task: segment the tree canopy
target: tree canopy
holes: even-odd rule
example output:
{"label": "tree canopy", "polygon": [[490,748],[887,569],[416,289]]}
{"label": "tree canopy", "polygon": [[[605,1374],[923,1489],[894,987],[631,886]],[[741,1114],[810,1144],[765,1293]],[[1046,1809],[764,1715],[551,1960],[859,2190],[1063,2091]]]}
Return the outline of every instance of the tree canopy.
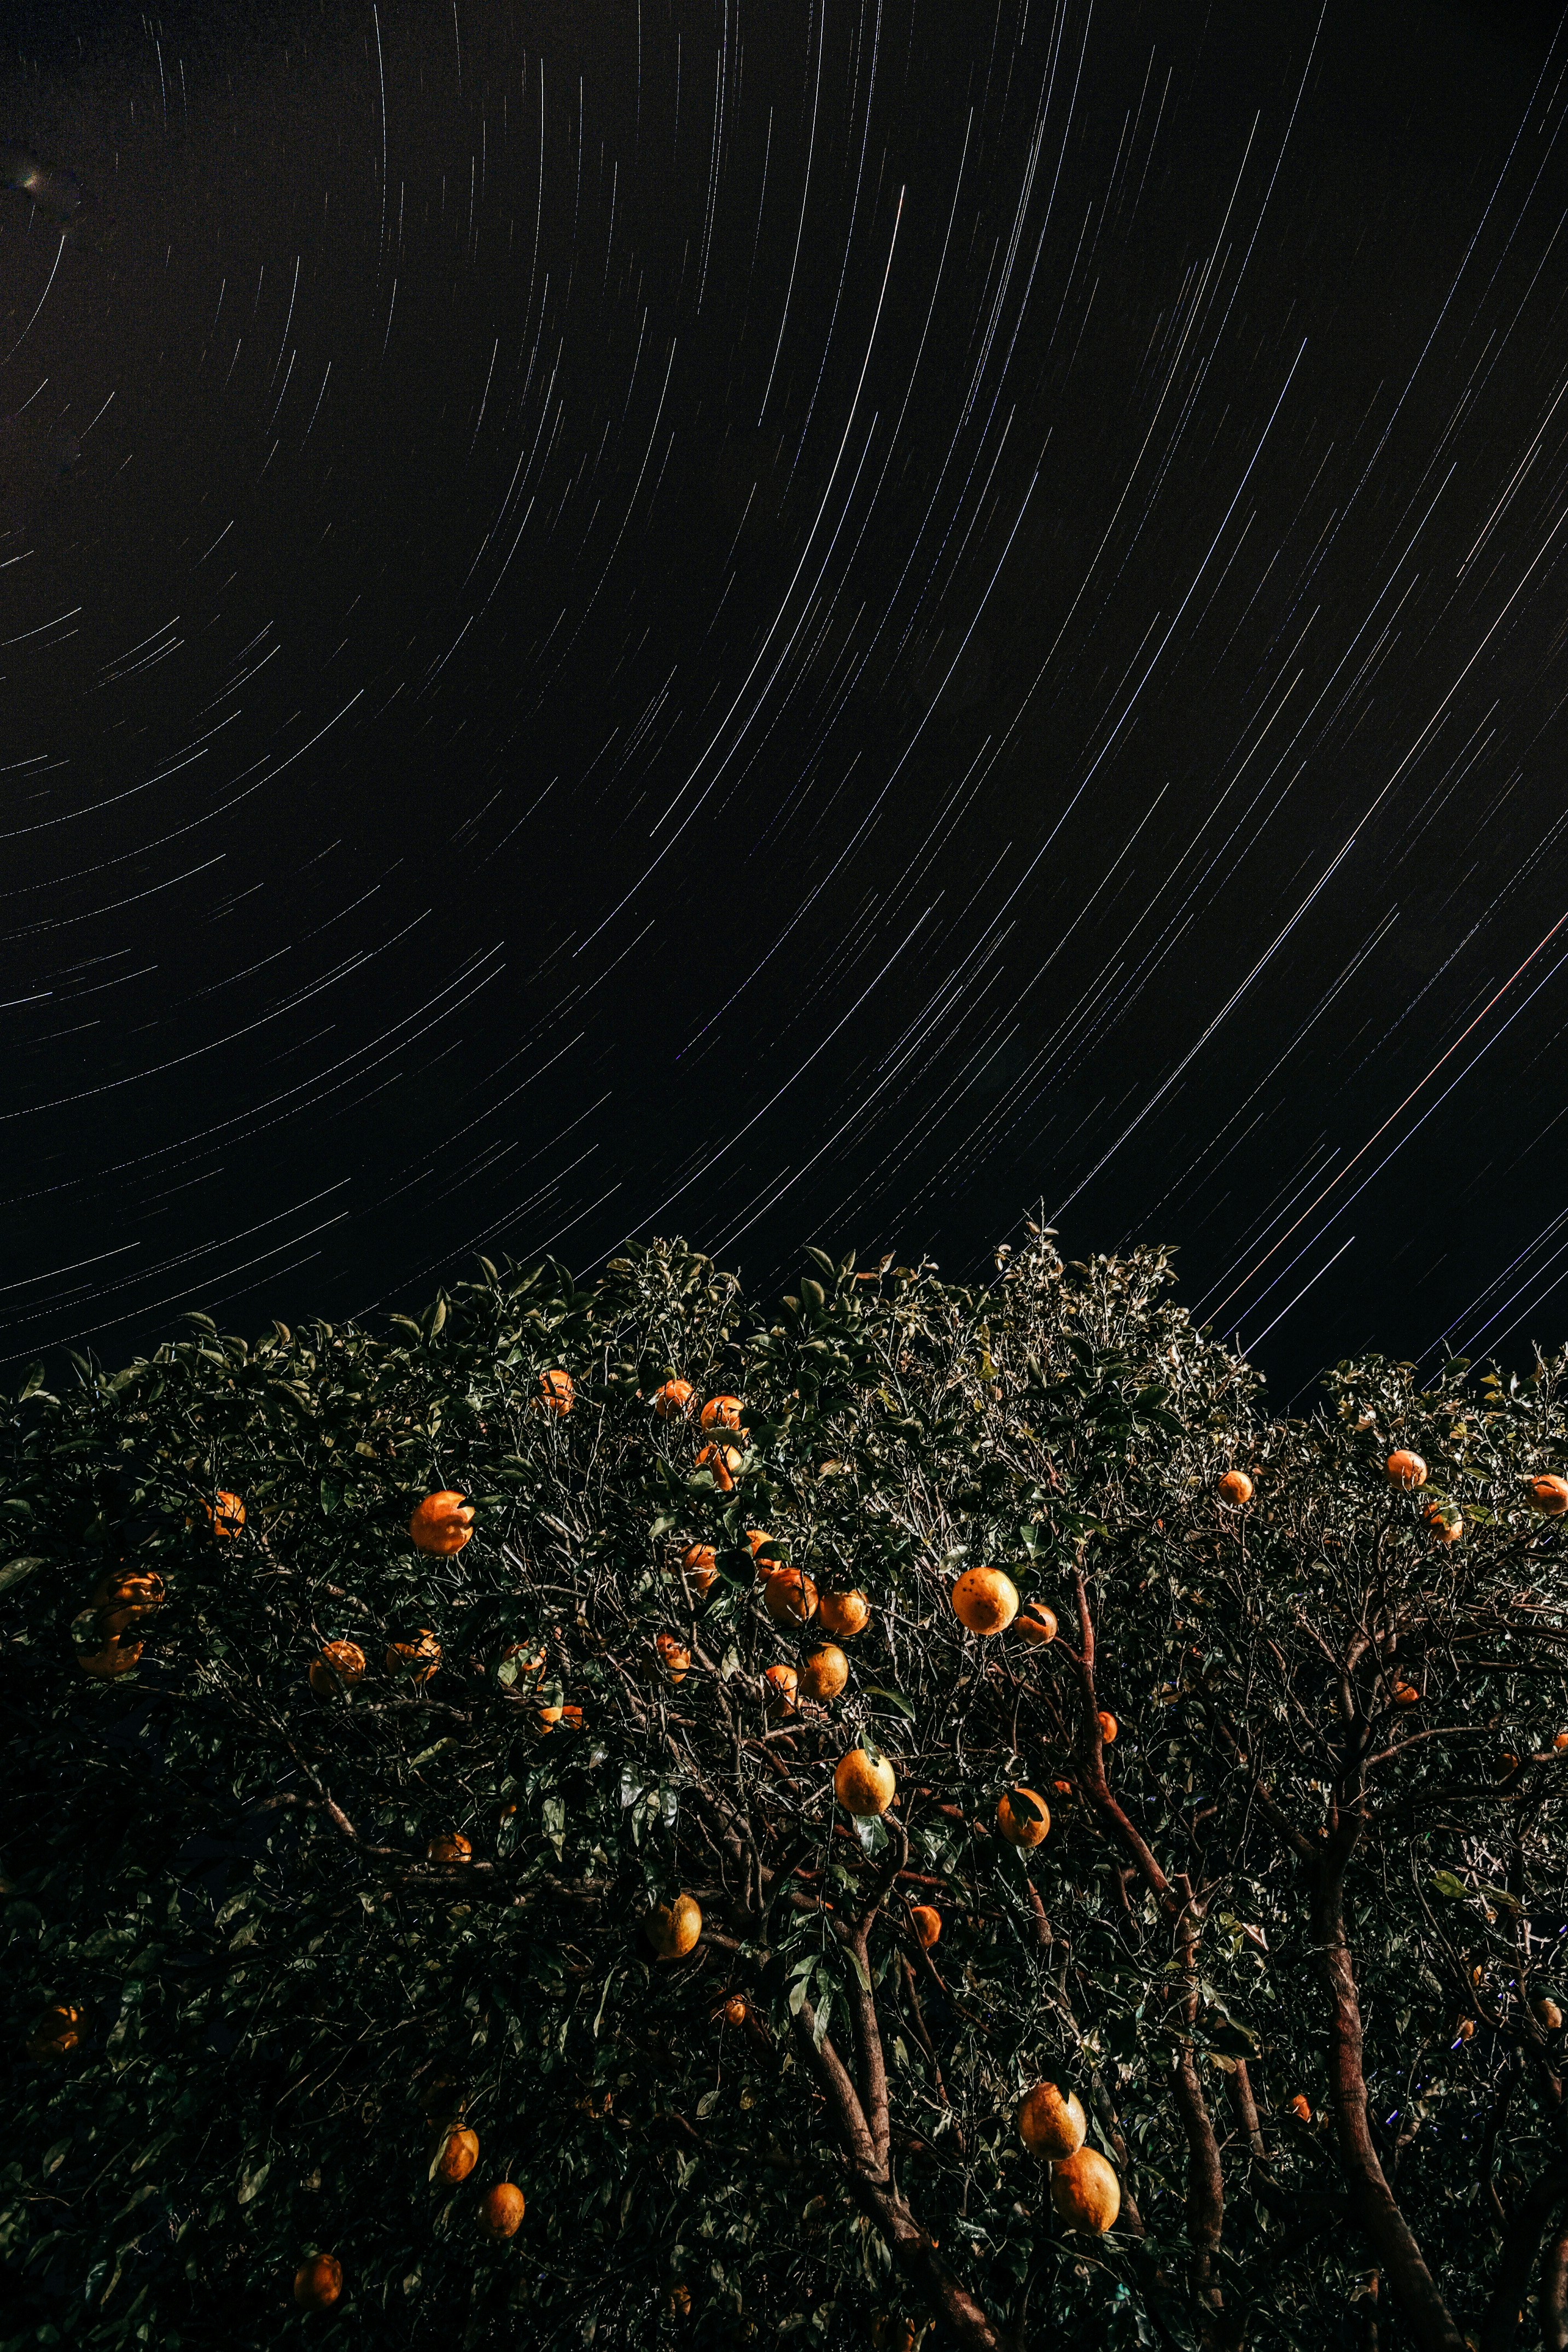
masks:
{"label": "tree canopy", "polygon": [[559,1266],[481,1271],[418,1318],[233,1338],[207,1320],[120,1371],[31,1372],[0,1425],[5,2004],[0,2346],[271,2346],[327,2331],[377,2344],[933,2346],[1568,2347],[1568,1915],[1564,1358],[1518,1379],[1450,1361],[1431,1380],[1377,1358],[1338,1369],[1312,1418],[1270,1415],[1254,1373],[1176,1304],[1166,1252],[1067,1265],[1034,1230],[982,1287],[812,1253],[796,1293],[763,1308],[683,1243],[631,1248],[586,1288]]}

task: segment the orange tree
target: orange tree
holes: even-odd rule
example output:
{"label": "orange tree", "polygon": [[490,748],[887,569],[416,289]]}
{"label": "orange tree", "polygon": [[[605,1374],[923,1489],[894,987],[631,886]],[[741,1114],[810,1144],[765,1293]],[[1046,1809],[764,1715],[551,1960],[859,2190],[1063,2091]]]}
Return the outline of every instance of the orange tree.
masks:
{"label": "orange tree", "polygon": [[1066,1268],[1040,1233],[980,1290],[822,1257],[769,1314],[683,1244],[631,1251],[587,1290],[557,1267],[483,1275],[383,1335],[319,1325],[247,1344],[206,1323],[119,1373],[32,1374],[5,1414],[0,1475],[7,2050],[0,2177],[1,2345],[271,2346],[324,2327],[377,2345],[800,2342],[1215,2346],[1568,2344],[1568,2133],[1561,2096],[1568,1701],[1559,1554],[1563,1367],[1508,1385],[1450,1365],[1429,1391],[1403,1366],[1345,1367],[1313,1422],[1269,1420],[1251,1374],[1175,1306],[1162,1253]]}

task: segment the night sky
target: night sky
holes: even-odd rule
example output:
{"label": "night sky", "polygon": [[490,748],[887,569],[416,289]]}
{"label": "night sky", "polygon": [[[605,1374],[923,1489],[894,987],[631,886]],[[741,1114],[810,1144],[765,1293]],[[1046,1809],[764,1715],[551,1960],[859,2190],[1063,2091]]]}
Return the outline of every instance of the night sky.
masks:
{"label": "night sky", "polygon": [[1070,1255],[1171,1241],[1188,1303],[1254,1348],[1281,1404],[1344,1353],[1525,1352],[1568,1325],[1568,29],[1552,11],[1413,0],[1132,5],[1130,0],[329,0],[137,8],[8,9],[0,129],[0,1006],[4,1047],[0,1359],[16,1367],[66,1342],[120,1363],[199,1307],[233,1328],[419,1303],[485,1253],[592,1268],[627,1235],[680,1232],[766,1286],[808,1242],[972,1274],[1040,1206]]}

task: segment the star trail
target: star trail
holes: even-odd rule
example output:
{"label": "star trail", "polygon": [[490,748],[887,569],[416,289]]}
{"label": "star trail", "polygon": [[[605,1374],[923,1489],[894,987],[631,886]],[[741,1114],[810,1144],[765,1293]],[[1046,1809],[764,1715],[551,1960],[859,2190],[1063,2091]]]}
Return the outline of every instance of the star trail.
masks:
{"label": "star trail", "polygon": [[1172,1241],[1188,1300],[1259,1353],[1281,1401],[1364,1345],[1419,1360],[1556,1339],[1568,1309],[1562,1043],[1567,1015],[1568,29],[1552,10],[1312,0],[1293,10],[1008,0],[956,10],[917,0],[281,1],[271,7],[23,8],[0,62],[0,1003],[5,1213],[0,1355],[15,1367],[67,1343],[120,1360],[195,1307],[238,1326],[407,1306],[482,1252],[594,1265],[628,1235],[678,1231],[766,1283],[809,1241],[975,1270],[1031,1213],[1072,1254]]}

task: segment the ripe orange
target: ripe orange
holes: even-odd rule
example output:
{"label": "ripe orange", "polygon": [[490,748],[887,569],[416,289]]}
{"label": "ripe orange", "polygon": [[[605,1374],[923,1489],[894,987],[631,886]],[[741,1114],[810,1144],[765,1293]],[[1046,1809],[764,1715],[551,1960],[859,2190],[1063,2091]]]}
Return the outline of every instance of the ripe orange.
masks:
{"label": "ripe orange", "polygon": [[1246,1473],[1238,1469],[1230,1469],[1219,1478],[1218,1491],[1222,1500],[1236,1507],[1243,1507],[1250,1500],[1253,1493],[1253,1482]]}
{"label": "ripe orange", "polygon": [[765,1698],[768,1713],[776,1718],[796,1712],[798,1676],[795,1669],[786,1664],[776,1664],[766,1671],[763,1677]]}
{"label": "ripe orange", "polygon": [[645,1925],[648,1940],[660,1959],[679,1959],[689,1954],[696,1945],[702,1929],[702,1914],[695,1898],[684,1891],[670,1904],[654,1906],[647,1916]]}
{"label": "ripe orange", "polygon": [[706,1592],[716,1580],[718,1574],[716,1549],[712,1545],[692,1544],[684,1554],[682,1564],[690,1580],[699,1592]]}
{"label": "ripe orange", "polygon": [[305,2309],[326,2310],[337,2303],[342,2292],[342,2272],[340,2263],[329,2253],[317,2253],[297,2271],[292,2286],[295,2304]]}
{"label": "ripe orange", "polygon": [[557,1368],[543,1371],[539,1376],[538,1391],[536,1402],[540,1409],[556,1417],[565,1417],[572,1410],[575,1395],[574,1384],[570,1374],[562,1369]]}
{"label": "ripe orange", "polygon": [[691,1664],[691,1652],[677,1642],[675,1638],[666,1632],[658,1635],[655,1645],[664,1672],[672,1684],[678,1685],[688,1671]]}
{"label": "ripe orange", "polygon": [[1460,1541],[1465,1532],[1465,1526],[1461,1517],[1452,1507],[1434,1501],[1427,1508],[1424,1516],[1435,1540],[1446,1544]]}
{"label": "ripe orange", "polygon": [[1466,2018],[1460,2020],[1456,2029],[1456,2040],[1467,2042],[1473,2038],[1476,2029],[1475,2020]]}
{"label": "ripe orange", "polygon": [[950,1597],[955,1614],[968,1630],[986,1637],[1005,1630],[1019,1613],[1019,1597],[1016,1585],[1002,1570],[977,1566],[963,1572],[953,1586]]}
{"label": "ripe orange", "polygon": [[757,1565],[757,1571],[759,1580],[765,1581],[768,1576],[784,1564],[773,1538],[764,1530],[753,1528],[746,1531],[747,1543]]}
{"label": "ripe orange", "polygon": [[877,1761],[862,1748],[848,1750],[835,1769],[834,1789],[839,1802],[851,1815],[862,1818],[880,1816],[887,1811],[895,1794],[895,1780],[893,1766],[884,1759]]}
{"label": "ripe orange", "polygon": [[82,2012],[75,2006],[57,2004],[45,2010],[25,2043],[26,2053],[36,2059],[63,2058],[80,2044],[84,2021]]}
{"label": "ripe orange", "polygon": [[1018,2112],[1018,2128],[1026,2146],[1038,2155],[1058,2161],[1071,2157],[1083,2144],[1087,2135],[1087,2118],[1082,2103],[1075,2093],[1063,2094],[1054,2083],[1041,2081],[1024,2096]]}
{"label": "ripe orange", "polygon": [[1051,2199],[1065,2227],[1102,2235],[1113,2227],[1121,2207],[1120,2183],[1112,2166],[1096,2151],[1085,2145],[1052,2167]]}
{"label": "ripe orange", "polygon": [[740,1427],[741,1401],[733,1395],[722,1394],[709,1399],[701,1409],[700,1426],[705,1432],[719,1428],[730,1431],[738,1431]]}
{"label": "ripe orange", "polygon": [[492,2186],[482,2200],[479,2210],[480,2225],[486,2236],[497,2241],[508,2240],[515,2234],[524,2216],[526,2202],[523,2193],[514,2183],[507,2181]]}
{"label": "ripe orange", "polygon": [[1419,1704],[1420,1693],[1416,1687],[1403,1681],[1396,1681],[1393,1689],[1393,1700],[1396,1705],[1405,1707],[1413,1706]]}
{"label": "ripe orange", "polygon": [[731,1491],[742,1464],[742,1455],[736,1447],[715,1443],[703,1447],[696,1456],[696,1469],[710,1469],[716,1487],[723,1492]]}
{"label": "ripe orange", "polygon": [[1561,1752],[1568,1748],[1568,1730],[1558,1732],[1553,1738],[1552,1745],[1555,1751]]}
{"label": "ripe orange", "polygon": [[692,2299],[689,2288],[682,2284],[673,2287],[667,2299],[666,2308],[669,2318],[675,2321],[683,2321],[690,2316]]}
{"label": "ripe orange", "polygon": [[388,1674],[419,1684],[428,1682],[439,1668],[442,1655],[440,1644],[431,1628],[419,1628],[409,1641],[391,1643],[385,1653],[384,1664]]}
{"label": "ripe orange", "polygon": [[1563,2012],[1558,2004],[1549,1997],[1542,1995],[1532,2005],[1538,2021],[1546,2032],[1555,2032],[1561,2030],[1563,2023]]}
{"label": "ripe orange", "polygon": [[938,1940],[941,1933],[942,1922],[940,1913],[931,1906],[921,1905],[910,1906],[909,1917],[918,1941],[924,1948],[930,1949]]}
{"label": "ripe orange", "polygon": [[1426,1464],[1420,1456],[1406,1449],[1397,1449],[1387,1457],[1386,1474],[1391,1483],[1401,1489],[1409,1490],[1417,1488],[1425,1483],[1427,1474]]}
{"label": "ripe orange", "polygon": [[409,1534],[415,1547],[428,1553],[449,1557],[470,1541],[475,1511],[456,1491],[444,1490],[426,1496],[415,1508],[409,1526]]}
{"label": "ripe orange", "polygon": [[1298,2093],[1290,2101],[1290,2112],[1303,2123],[1311,2123],[1312,2112],[1310,2101],[1303,2094]]}
{"label": "ripe orange", "polygon": [[848,1660],[837,1644],[828,1643],[809,1656],[800,1680],[800,1695],[819,1702],[829,1702],[840,1696],[848,1684]]}
{"label": "ripe orange", "polygon": [[99,1611],[101,1632],[111,1640],[120,1638],[131,1625],[157,1613],[166,1598],[162,1577],[154,1571],[134,1571],[121,1569],[109,1571],[99,1579],[89,1596],[89,1605]]}
{"label": "ripe orange", "polygon": [[436,1835],[427,1845],[427,1859],[434,1863],[450,1865],[469,1863],[472,1859],[472,1847],[465,1836],[454,1831]]}
{"label": "ripe orange", "polygon": [[477,2135],[467,2127],[458,2127],[448,2132],[445,2136],[435,2168],[435,2178],[457,2185],[469,2176],[477,2162],[479,2145]]}
{"label": "ripe orange", "polygon": [[218,1489],[212,1505],[203,1504],[214,1535],[225,1538],[235,1538],[241,1533],[246,1521],[246,1505],[238,1494]]}
{"label": "ripe orange", "polygon": [[823,1629],[840,1639],[851,1638],[864,1629],[871,1618],[870,1604],[862,1591],[852,1589],[847,1591],[821,1593],[819,1599],[819,1617]]}
{"label": "ripe orange", "polygon": [[768,1614],[776,1623],[806,1622],[816,1613],[818,1600],[816,1587],[810,1578],[798,1569],[787,1568],[777,1570],[768,1578],[764,1589],[764,1604]]}
{"label": "ripe orange", "polygon": [[133,1670],[140,1661],[143,1645],[140,1640],[129,1642],[112,1641],[96,1651],[77,1651],[76,1656],[79,1669],[96,1679],[111,1679]]}
{"label": "ripe orange", "polygon": [[326,1697],[350,1690],[362,1679],[367,1670],[367,1662],[363,1652],[356,1643],[344,1640],[329,1642],[308,1669],[308,1679],[311,1689],[319,1696]]}
{"label": "ripe orange", "polygon": [[1059,1628],[1055,1613],[1043,1601],[1032,1600],[1023,1606],[1016,1621],[1016,1632],[1022,1640],[1031,1645],[1044,1645],[1056,1638]]}
{"label": "ripe orange", "polygon": [[1529,1498],[1531,1507],[1545,1516],[1560,1516],[1568,1510],[1568,1480],[1555,1474],[1542,1474],[1530,1481]]}
{"label": "ripe orange", "polygon": [[731,2026],[737,2028],[745,2024],[749,2013],[748,2005],[744,1996],[733,1993],[726,2001],[722,2011],[725,2021]]}
{"label": "ripe orange", "polygon": [[998,1801],[996,1817],[998,1831],[1007,1842],[1018,1848],[1028,1849],[1040,1845],[1049,1832],[1051,1823],[1049,1809],[1037,1792],[1021,1787],[1002,1794]]}
{"label": "ripe orange", "polygon": [[689,1411],[695,1391],[691,1383],[676,1377],[665,1381],[655,1392],[653,1399],[654,1411],[661,1419],[677,1418]]}
{"label": "ripe orange", "polygon": [[1100,1710],[1097,1717],[1102,1739],[1104,1745],[1113,1744],[1117,1738],[1119,1727],[1114,1717],[1107,1711]]}

